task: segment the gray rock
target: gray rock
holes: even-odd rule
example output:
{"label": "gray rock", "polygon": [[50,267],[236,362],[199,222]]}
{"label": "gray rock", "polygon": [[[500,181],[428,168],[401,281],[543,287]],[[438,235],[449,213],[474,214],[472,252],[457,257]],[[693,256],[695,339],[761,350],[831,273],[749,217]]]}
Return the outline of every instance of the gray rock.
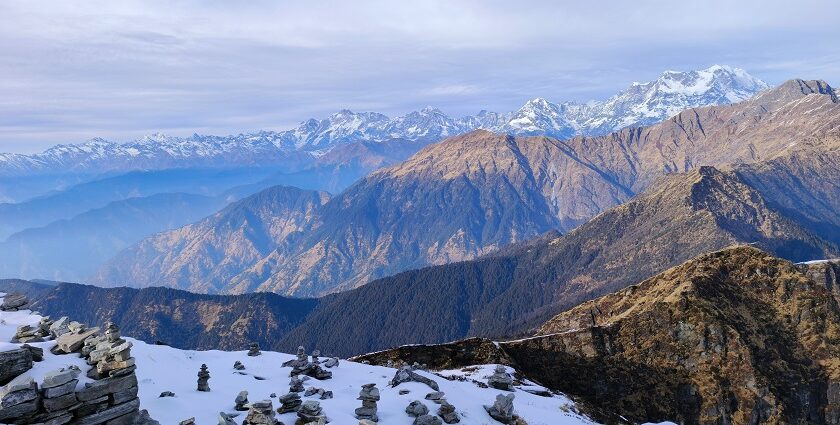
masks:
{"label": "gray rock", "polygon": [[44,408],[49,412],[54,412],[66,409],[78,403],[75,393],[69,393],[55,398],[43,399],[42,401]]}
{"label": "gray rock", "polygon": [[291,392],[279,397],[278,401],[282,404],[276,411],[281,414],[290,412],[298,410],[302,404],[302,401],[298,393]]}
{"label": "gray rock", "polygon": [[239,361],[235,361],[233,368],[236,370],[245,370],[245,366]]}
{"label": "gray rock", "polygon": [[322,413],[322,409],[318,401],[313,400],[305,401],[297,412],[298,416],[303,423],[307,424],[311,422],[317,422],[321,420],[325,419],[325,417]]}
{"label": "gray rock", "polygon": [[70,353],[78,351],[81,349],[84,343],[85,339],[95,334],[100,330],[97,328],[91,328],[91,329],[74,332],[65,333],[58,337],[56,341],[56,349],[61,352],[66,353]]}
{"label": "gray rock", "polygon": [[250,356],[258,356],[262,354],[258,343],[251,343],[247,355]]}
{"label": "gray rock", "polygon": [[114,393],[110,397],[110,403],[115,405],[123,403],[131,400],[137,397],[138,393],[138,387],[135,386],[124,389]]}
{"label": "gray rock", "polygon": [[422,383],[428,386],[434,390],[439,392],[439,387],[437,383],[431,379],[423,376],[414,371],[408,366],[404,366],[397,370],[394,377],[391,381],[390,386],[395,387],[403,383],[412,381]]}
{"label": "gray rock", "polygon": [[0,408],[7,408],[34,400],[38,399],[38,393],[37,389],[24,389],[19,391],[10,392],[2,396],[2,399],[0,399]]}
{"label": "gray rock", "polygon": [[235,400],[235,410],[240,411],[246,411],[250,409],[246,406],[248,403],[248,391],[240,391]]}
{"label": "gray rock", "polygon": [[93,401],[99,398],[133,387],[137,387],[138,383],[135,374],[119,377],[111,377],[85,384],[85,388],[76,393],[79,400],[85,402]]}
{"label": "gray rock", "polygon": [[0,352],[0,382],[5,382],[19,376],[33,367],[33,360],[32,353],[26,349],[15,349],[17,350],[12,350]]}
{"label": "gray rock", "polygon": [[218,419],[218,425],[238,425],[233,418],[233,417],[223,412],[219,412]]}
{"label": "gray rock", "polygon": [[63,369],[54,370],[46,373],[42,382],[41,388],[51,388],[64,385],[71,381],[78,379],[80,372],[79,368],[61,368]]}
{"label": "gray rock", "polygon": [[425,397],[425,399],[434,401],[435,402],[439,402],[444,399],[445,395],[444,393],[439,391],[435,391],[435,392],[428,393]]}
{"label": "gray rock", "polygon": [[427,406],[419,400],[414,400],[406,407],[405,411],[409,416],[413,417],[417,417],[428,414],[429,410]]}
{"label": "gray rock", "polygon": [[24,390],[37,389],[37,385],[31,377],[30,375],[26,374],[25,375],[21,375],[12,380],[4,386],[0,388],[0,398],[5,397],[7,394],[15,392]]}
{"label": "gray rock", "polygon": [[72,423],[75,425],[92,425],[101,424],[121,416],[136,412],[139,412],[139,399],[134,399],[134,400],[108,408],[84,417],[77,418],[75,422]]}
{"label": "gray rock", "polygon": [[75,391],[75,389],[78,383],[78,379],[75,379],[66,383],[55,387],[42,389],[42,393],[43,397],[48,398],[53,398],[61,396]]}
{"label": "gray rock", "polygon": [[413,425],[442,425],[441,419],[435,416],[430,415],[426,414],[426,415],[419,416],[414,420]]}
{"label": "gray rock", "polygon": [[275,425],[277,422],[275,418],[272,402],[269,400],[263,400],[251,404],[247,415],[242,425]]}
{"label": "gray rock", "polygon": [[[291,377],[290,382],[290,392],[294,392],[299,393],[304,391],[304,388],[302,380],[296,375],[295,375]],[[310,394],[305,394],[308,395],[312,395]]]}
{"label": "gray rock", "polygon": [[56,338],[64,334],[65,333],[69,332],[68,325],[68,317],[64,316],[57,320],[52,323],[49,327],[49,331],[52,336]]}
{"label": "gray rock", "polygon": [[175,393],[174,393],[170,391],[164,391],[160,393],[159,398],[170,397],[175,397]]}
{"label": "gray rock", "polygon": [[32,346],[28,344],[23,344],[20,349],[26,349],[32,354],[32,358],[34,362],[39,362],[43,360],[44,352],[43,348],[37,347]]}
{"label": "gray rock", "polygon": [[0,310],[5,311],[16,311],[25,307],[29,302],[27,297],[23,294],[8,294],[3,298],[3,302],[0,305]]}
{"label": "gray rock", "polygon": [[335,367],[339,365],[339,359],[335,357],[334,357],[326,359],[322,364],[326,367],[331,368]]}
{"label": "gray rock", "polygon": [[454,406],[444,400],[439,408],[437,413],[440,418],[442,418],[445,423],[450,424],[456,423],[460,422],[460,418],[456,411]]}
{"label": "gray rock", "polygon": [[502,390],[509,391],[514,391],[513,383],[513,379],[511,375],[507,372],[505,367],[501,365],[497,365],[494,374],[489,377],[487,382],[490,387]]}
{"label": "gray rock", "polygon": [[15,405],[8,408],[0,408],[0,421],[4,421],[8,419],[15,418],[31,414],[37,411],[39,402],[37,399]]}
{"label": "gray rock", "polygon": [[513,404],[514,394],[510,394],[506,395],[502,394],[498,394],[493,405],[491,406],[484,406],[485,409],[492,418],[504,424],[512,424],[514,421],[514,413]]}
{"label": "gray rock", "polygon": [[196,417],[192,417],[179,422],[179,425],[196,425],[195,418]]}

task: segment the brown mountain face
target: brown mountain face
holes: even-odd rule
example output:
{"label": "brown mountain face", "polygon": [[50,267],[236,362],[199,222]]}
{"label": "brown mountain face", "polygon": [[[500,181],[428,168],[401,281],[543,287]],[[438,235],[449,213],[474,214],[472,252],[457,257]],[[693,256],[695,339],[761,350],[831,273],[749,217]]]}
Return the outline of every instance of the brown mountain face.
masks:
{"label": "brown mountain face", "polygon": [[[570,230],[648,187],[660,175],[694,169],[701,165],[717,165],[768,160],[809,140],[816,144],[827,135],[840,133],[840,105],[832,90],[823,82],[794,80],[736,105],[692,109],[651,127],[624,130],[599,138],[580,137],[564,141],[541,137],[512,137],[477,131],[428,146],[403,163],[374,173],[324,204],[302,228],[293,245],[279,238],[269,252],[225,260],[181,247],[196,237],[192,229],[180,229],[155,237],[171,240],[165,244],[146,240],[107,264],[97,276],[97,283],[124,282],[140,286],[160,284],[197,290],[237,293],[259,290],[298,296],[309,296],[349,289],[402,270],[475,258],[512,243],[523,241],[553,229]],[[162,269],[159,275],[149,276],[145,270],[150,262]],[[182,272],[185,263],[202,263],[188,274]]]}
{"label": "brown mountain face", "polygon": [[[494,344],[497,349],[478,339],[437,346],[409,346],[358,357],[376,364],[392,360],[411,362],[418,358],[433,367],[458,367],[489,360],[509,362],[527,376],[606,411],[616,412],[632,422],[672,421],[686,424],[753,423],[785,423],[840,424],[840,305],[822,282],[815,282],[797,266],[745,245],[698,257],[636,285],[586,303],[552,318],[539,329],[539,336]],[[458,351],[457,358],[448,354]]]}

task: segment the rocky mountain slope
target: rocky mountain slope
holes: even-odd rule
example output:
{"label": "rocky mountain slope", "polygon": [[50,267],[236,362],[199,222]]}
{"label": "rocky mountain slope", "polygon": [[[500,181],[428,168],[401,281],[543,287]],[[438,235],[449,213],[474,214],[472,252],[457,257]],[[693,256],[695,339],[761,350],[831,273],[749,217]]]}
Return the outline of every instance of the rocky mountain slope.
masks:
{"label": "rocky mountain slope", "polygon": [[225,136],[194,135],[186,138],[171,137],[159,134],[122,144],[96,139],[78,145],[59,145],[36,155],[0,154],[0,176],[16,176],[91,171],[126,171],[136,169],[160,169],[178,167],[246,166],[263,165],[290,167],[309,161],[339,146],[360,142],[380,142],[396,139],[434,141],[481,128],[492,131],[526,135],[542,134],[560,138],[567,138],[577,134],[602,134],[629,126],[649,125],[667,118],[685,109],[702,106],[726,104],[743,100],[766,88],[766,84],[740,69],[716,65],[704,70],[683,72],[667,71],[653,82],[635,84],[604,102],[590,102],[583,104],[568,102],[557,104],[541,99],[531,100],[518,110],[510,113],[492,113],[484,111],[475,116],[452,118],[437,109],[429,107],[393,119],[379,113],[342,110],[323,119],[309,119],[293,129],[277,132],[264,131],[256,133]]}
{"label": "rocky mountain slope", "polygon": [[[430,145],[401,164],[375,172],[327,202],[316,214],[314,230],[303,232],[295,246],[281,246],[257,261],[232,264],[233,273],[220,276],[196,274],[184,279],[176,264],[164,260],[172,255],[156,248],[153,240],[142,241],[105,266],[95,279],[99,284],[160,285],[187,288],[197,281],[210,282],[212,289],[230,294],[258,290],[301,296],[311,296],[356,287],[370,280],[412,268],[473,258],[511,243],[523,241],[553,229],[570,230],[596,215],[631,198],[664,174],[690,170],[702,165],[723,165],[767,160],[806,145],[828,144],[826,136],[840,134],[840,105],[831,87],[820,81],[793,80],[744,102],[732,105],[691,109],[650,127],[624,130],[600,137],[578,137],[564,141],[543,137],[513,137],[478,131]],[[164,274],[151,280],[129,271],[152,261],[163,265]],[[175,230],[168,237],[181,237],[186,245],[195,235]]]}
{"label": "rocky mountain slope", "polygon": [[[636,285],[575,307],[545,322],[535,337],[492,344],[478,339],[437,346],[408,346],[356,358],[373,362],[425,360],[431,367],[457,367],[496,358],[516,366],[527,375],[539,376],[544,385],[564,391],[605,410],[617,412],[632,422],[723,423],[796,423],[837,424],[840,420],[840,356],[840,306],[822,282],[814,282],[799,267],[751,247],[742,246],[702,255]],[[447,355],[455,349],[457,357]]]}

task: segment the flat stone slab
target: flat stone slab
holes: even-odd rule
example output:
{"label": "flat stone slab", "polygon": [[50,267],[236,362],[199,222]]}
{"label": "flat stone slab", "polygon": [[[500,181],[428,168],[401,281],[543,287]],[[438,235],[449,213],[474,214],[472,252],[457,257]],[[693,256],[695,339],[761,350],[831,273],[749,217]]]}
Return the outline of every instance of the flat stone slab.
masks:
{"label": "flat stone slab", "polygon": [[69,382],[77,379],[80,372],[79,370],[71,368],[64,368],[56,370],[47,373],[44,378],[40,388],[52,388],[67,384]]}
{"label": "flat stone slab", "polygon": [[95,327],[78,333],[72,332],[66,333],[58,337],[56,341],[57,343],[57,349],[65,353],[70,353],[78,351],[82,348],[85,339],[97,333],[100,329]]}
{"label": "flat stone slab", "polygon": [[14,350],[0,352],[0,384],[3,384],[27,371],[33,367],[33,360],[32,353],[26,349],[16,349]]}

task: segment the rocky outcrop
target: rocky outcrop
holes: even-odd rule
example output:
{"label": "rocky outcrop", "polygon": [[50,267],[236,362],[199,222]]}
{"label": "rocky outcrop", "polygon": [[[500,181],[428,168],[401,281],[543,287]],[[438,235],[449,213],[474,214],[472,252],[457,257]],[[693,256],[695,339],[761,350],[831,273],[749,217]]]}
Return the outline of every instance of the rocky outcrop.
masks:
{"label": "rocky outcrop", "polygon": [[[358,357],[373,363],[414,360],[411,353],[416,352],[432,367],[453,367],[484,363],[489,358],[505,358],[524,375],[576,398],[585,409],[598,418],[600,412],[613,412],[633,422],[724,423],[789,423],[840,424],[840,410],[836,401],[840,395],[840,307],[823,279],[818,282],[805,273],[811,266],[795,265],[748,246],[739,246],[699,257],[631,287],[578,306],[551,319],[540,328],[538,336],[495,344],[497,353],[463,359],[463,363],[455,366],[441,346],[407,347]],[[481,353],[473,347],[481,345],[478,340],[457,343],[465,353]]]}

